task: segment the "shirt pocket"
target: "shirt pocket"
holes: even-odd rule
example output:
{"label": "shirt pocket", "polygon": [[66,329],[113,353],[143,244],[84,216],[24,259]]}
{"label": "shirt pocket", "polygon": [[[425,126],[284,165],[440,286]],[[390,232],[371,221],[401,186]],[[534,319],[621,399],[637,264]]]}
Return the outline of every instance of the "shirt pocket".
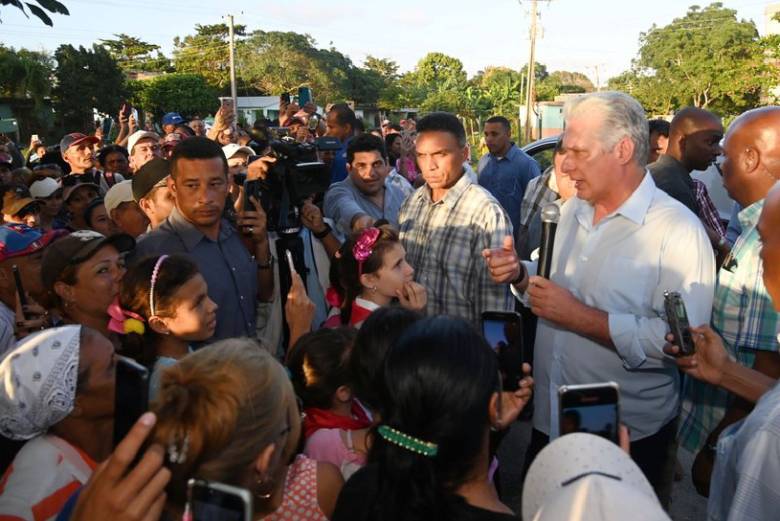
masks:
{"label": "shirt pocket", "polygon": [[639,314],[639,310],[647,310],[652,307],[651,291],[657,286],[657,270],[645,262],[639,259],[614,255],[606,256],[596,282],[597,307],[609,313],[630,313]]}

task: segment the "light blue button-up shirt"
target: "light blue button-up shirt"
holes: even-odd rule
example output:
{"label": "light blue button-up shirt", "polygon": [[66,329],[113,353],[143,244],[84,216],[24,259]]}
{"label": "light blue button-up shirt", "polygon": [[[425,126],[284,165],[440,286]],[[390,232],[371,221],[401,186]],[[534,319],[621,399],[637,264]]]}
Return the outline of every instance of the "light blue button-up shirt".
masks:
{"label": "light blue button-up shirt", "polygon": [[[575,298],[587,305],[608,313],[609,331],[615,350],[541,319],[538,324],[534,353],[534,375],[537,391],[533,427],[553,437],[558,435],[558,386],[613,381],[619,383],[621,419],[630,429],[632,442],[654,434],[678,414],[679,380],[676,364],[662,352],[668,327],[664,314],[664,291],[680,291],[686,306],[690,322],[695,325],[709,323],[715,280],[715,262],[709,240],[699,219],[680,203],[656,187],[651,176],[647,173],[640,185],[621,207],[593,225],[594,209],[589,203],[575,197],[563,204],[554,244],[551,280],[572,292]],[[530,274],[536,273],[536,262],[525,262]]]}
{"label": "light blue button-up shirt", "polygon": [[512,143],[505,156],[497,157],[490,153],[483,156],[478,163],[478,182],[494,196],[505,210],[511,221],[514,230],[518,230],[518,226],[520,222],[521,203],[529,181],[540,175],[540,169],[538,163]]}

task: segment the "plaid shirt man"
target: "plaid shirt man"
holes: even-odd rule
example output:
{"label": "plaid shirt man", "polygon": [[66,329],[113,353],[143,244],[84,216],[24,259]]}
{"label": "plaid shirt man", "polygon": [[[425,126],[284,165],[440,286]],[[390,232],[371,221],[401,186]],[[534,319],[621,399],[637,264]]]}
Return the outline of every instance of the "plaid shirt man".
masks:
{"label": "plaid shirt man", "polygon": [[692,179],[694,187],[694,195],[699,208],[699,217],[705,225],[718,233],[721,238],[726,237],[726,230],[716,208],[709,195],[705,184],[697,179]]}
{"label": "plaid shirt man", "polygon": [[478,327],[483,311],[506,311],[514,309],[514,303],[506,285],[494,284],[481,254],[483,249],[502,248],[504,236],[512,236],[512,225],[502,207],[486,190],[477,184],[473,171],[464,173],[455,185],[437,202],[432,202],[431,191],[427,185],[420,188],[405,201],[399,213],[400,239],[407,253],[407,260],[415,270],[415,279],[428,290],[428,303],[427,310],[429,314],[445,314],[462,318]]}
{"label": "plaid shirt man", "polygon": [[[776,337],[780,323],[780,315],[775,311],[762,279],[763,270],[759,256],[760,241],[756,227],[764,203],[763,199],[740,211],[739,218],[743,231],[735,243],[730,255],[724,262],[719,272],[715,293],[711,326],[720,334],[729,353],[745,366],[752,367],[756,350],[778,351]],[[686,382],[682,411],[683,421],[680,433],[681,445],[691,451],[698,451],[704,444],[709,434],[723,418],[728,402],[729,395],[726,391],[690,378]]]}

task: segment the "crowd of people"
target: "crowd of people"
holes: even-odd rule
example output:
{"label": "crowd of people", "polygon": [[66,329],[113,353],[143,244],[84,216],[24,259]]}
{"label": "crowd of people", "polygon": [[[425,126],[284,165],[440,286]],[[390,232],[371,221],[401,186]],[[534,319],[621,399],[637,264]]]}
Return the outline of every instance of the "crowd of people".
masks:
{"label": "crowd of people", "polygon": [[[253,519],[430,520],[666,519],[679,468],[678,447],[696,453],[692,476],[713,520],[772,519],[780,498],[780,345],[780,106],[743,113],[725,131],[719,117],[698,107],[681,109],[670,122],[648,119],[638,102],[624,93],[602,92],[573,97],[564,107],[565,126],[546,170],[513,143],[511,122],[497,115],[483,124],[487,152],[473,168],[464,128],[457,116],[441,111],[368,130],[347,104],[330,105],[324,115],[283,98],[278,120],[240,126],[230,105],[222,105],[212,125],[171,112],[141,128],[123,106],[116,139],[74,128],[53,147],[33,139],[26,151],[8,140],[0,147],[0,188],[4,223],[0,230],[0,520],[194,519],[190,480],[206,480],[245,490]],[[619,389],[619,444],[585,433],[560,435],[559,387],[613,381]],[[516,365],[514,386],[480,328],[485,312],[521,312],[526,357]],[[524,418],[533,418],[530,445],[514,458],[525,463],[521,511],[513,511],[500,494],[505,433]],[[129,411],[116,408],[117,366],[132,362],[148,375],[148,410],[117,440],[114,429]],[[663,301],[670,290],[682,295],[696,352],[683,354],[671,333]],[[690,175],[715,163],[736,206],[730,223],[721,219],[704,185]],[[553,244],[543,237],[542,210],[552,204],[560,211]],[[300,168],[282,152],[292,147],[315,156]],[[539,268],[540,249],[549,248],[550,276]]]}

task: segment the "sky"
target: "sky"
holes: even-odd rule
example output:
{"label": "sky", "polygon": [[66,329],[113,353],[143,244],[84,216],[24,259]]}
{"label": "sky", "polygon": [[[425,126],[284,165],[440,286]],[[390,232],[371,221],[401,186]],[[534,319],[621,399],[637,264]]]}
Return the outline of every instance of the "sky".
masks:
{"label": "sky", "polygon": [[[254,1],[222,0],[211,2],[194,0],[61,0],[70,10],[71,16],[54,15],[54,28],[49,28],[34,18],[27,19],[16,9],[4,6],[0,12],[0,44],[37,50],[53,50],[62,43],[87,46],[121,32],[161,46],[164,53],[171,55],[173,37],[192,33],[195,24],[219,23],[225,14],[234,14],[236,24],[246,24],[249,31],[257,29],[309,33],[320,47],[335,47],[360,65],[367,55],[395,60],[402,72],[413,69],[418,60],[428,52],[438,51],[459,58],[470,76],[488,66],[505,66],[518,69],[528,61],[530,10],[530,0],[392,0],[342,0]],[[580,72],[601,83],[627,69],[637,52],[639,34],[654,25],[665,25],[685,13],[694,0],[553,0],[539,2],[540,37],[537,41],[537,61],[548,66],[548,71],[565,70]],[[760,32],[764,33],[764,8],[772,2],[751,0],[722,0],[725,7],[736,9],[740,18],[754,20]]]}

